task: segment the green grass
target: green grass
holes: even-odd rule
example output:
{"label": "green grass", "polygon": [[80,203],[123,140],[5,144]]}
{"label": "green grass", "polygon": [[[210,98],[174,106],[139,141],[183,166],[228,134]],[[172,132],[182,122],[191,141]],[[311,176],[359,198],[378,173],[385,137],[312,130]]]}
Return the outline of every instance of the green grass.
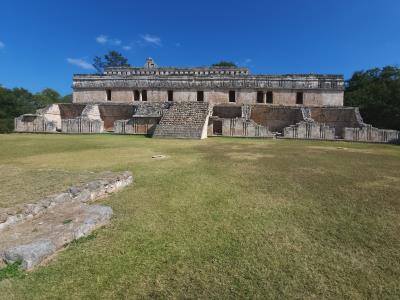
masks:
{"label": "green grass", "polygon": [[0,268],[0,281],[7,279],[13,278],[15,277],[22,278],[24,275],[20,268],[21,262],[19,261],[16,262],[11,264],[6,265],[4,268]]}
{"label": "green grass", "polygon": [[[0,173],[0,182],[1,206],[5,207],[50,192],[106,170],[131,170],[135,178],[134,185],[100,202],[111,206],[114,211],[112,223],[98,230],[94,236],[70,245],[45,266],[40,267],[22,278],[7,279],[0,282],[0,299],[110,299],[133,298],[305,298],[397,299],[400,295],[400,146],[331,142],[219,138],[210,138],[204,141],[160,140],[134,136],[102,135],[33,135],[13,134],[0,136],[0,167],[6,170],[18,170],[18,176],[10,171]],[[155,160],[150,157],[157,154],[167,155],[167,159]],[[18,195],[17,199],[11,195],[13,190]]]}

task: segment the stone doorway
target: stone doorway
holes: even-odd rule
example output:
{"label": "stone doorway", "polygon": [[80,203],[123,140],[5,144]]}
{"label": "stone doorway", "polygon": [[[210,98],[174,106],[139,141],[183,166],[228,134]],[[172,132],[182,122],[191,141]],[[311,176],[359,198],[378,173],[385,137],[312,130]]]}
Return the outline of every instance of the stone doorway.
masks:
{"label": "stone doorway", "polygon": [[213,135],[222,135],[222,120],[214,120],[213,123]]}

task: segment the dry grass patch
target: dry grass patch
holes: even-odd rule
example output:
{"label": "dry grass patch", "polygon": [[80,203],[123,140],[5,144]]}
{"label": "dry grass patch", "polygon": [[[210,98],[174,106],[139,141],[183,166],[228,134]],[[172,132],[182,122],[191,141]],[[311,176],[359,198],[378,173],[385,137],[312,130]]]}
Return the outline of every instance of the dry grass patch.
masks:
{"label": "dry grass patch", "polygon": [[[0,193],[10,195],[14,180],[20,180],[17,187],[27,194],[34,193],[43,179],[50,180],[49,176],[39,175],[41,170],[56,171],[54,187],[65,178],[76,178],[74,174],[85,174],[89,172],[131,170],[136,178],[132,186],[102,201],[114,209],[112,224],[96,232],[96,237],[70,247],[55,260],[22,278],[7,279],[0,282],[0,298],[15,299],[67,298],[73,299],[158,298],[205,298],[209,299],[240,298],[328,298],[333,299],[398,298],[400,270],[400,200],[399,196],[400,146],[309,141],[227,138],[212,138],[202,141],[160,140],[134,136],[90,135],[0,135],[0,165],[8,165],[10,177],[1,173]],[[159,154],[167,155],[168,159],[156,160],[150,157]],[[6,204],[16,201],[7,196]]]}

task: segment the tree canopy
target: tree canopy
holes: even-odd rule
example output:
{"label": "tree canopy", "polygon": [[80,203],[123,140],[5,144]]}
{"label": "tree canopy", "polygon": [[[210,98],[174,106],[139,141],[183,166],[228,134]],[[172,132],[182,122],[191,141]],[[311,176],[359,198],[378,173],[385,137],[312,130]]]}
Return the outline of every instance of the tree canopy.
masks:
{"label": "tree canopy", "polygon": [[70,95],[62,96],[55,90],[48,88],[38,93],[34,94],[25,89],[21,88],[8,89],[0,86],[0,132],[9,132],[13,130],[14,124],[14,118],[20,115],[28,113],[34,113],[37,109],[45,107],[47,105],[54,103],[63,103],[72,102],[72,96]]}
{"label": "tree canopy", "polygon": [[353,74],[350,80],[346,81],[345,98],[345,106],[355,106],[360,107],[360,111],[366,123],[369,123],[379,128],[395,129],[400,130],[400,69],[395,66],[388,66],[381,68],[375,68],[364,71],[358,71]]}
{"label": "tree canopy", "polygon": [[219,62],[211,65],[214,67],[236,67],[238,66],[234,63],[229,61],[223,61],[223,60]]}
{"label": "tree canopy", "polygon": [[128,62],[128,59],[126,58],[120,53],[116,51],[109,51],[108,53],[103,56],[103,58],[99,56],[95,56],[93,62],[93,66],[97,71],[99,73],[103,73],[105,68],[110,67],[130,66]]}

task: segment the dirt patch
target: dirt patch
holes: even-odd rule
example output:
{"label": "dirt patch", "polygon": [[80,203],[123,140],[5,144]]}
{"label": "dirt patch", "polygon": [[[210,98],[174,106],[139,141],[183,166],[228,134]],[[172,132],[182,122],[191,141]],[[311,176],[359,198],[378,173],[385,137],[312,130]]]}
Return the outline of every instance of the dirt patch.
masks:
{"label": "dirt patch", "polygon": [[376,153],[367,149],[363,149],[351,148],[343,147],[337,146],[339,147],[329,146],[307,146],[307,148],[317,150],[322,150],[344,152],[359,153],[372,154],[376,154]]}
{"label": "dirt patch", "polygon": [[271,154],[256,153],[244,152],[235,152],[231,153],[227,153],[226,155],[230,158],[236,160],[248,160],[246,161],[256,160],[264,158],[275,158],[275,155]]}

